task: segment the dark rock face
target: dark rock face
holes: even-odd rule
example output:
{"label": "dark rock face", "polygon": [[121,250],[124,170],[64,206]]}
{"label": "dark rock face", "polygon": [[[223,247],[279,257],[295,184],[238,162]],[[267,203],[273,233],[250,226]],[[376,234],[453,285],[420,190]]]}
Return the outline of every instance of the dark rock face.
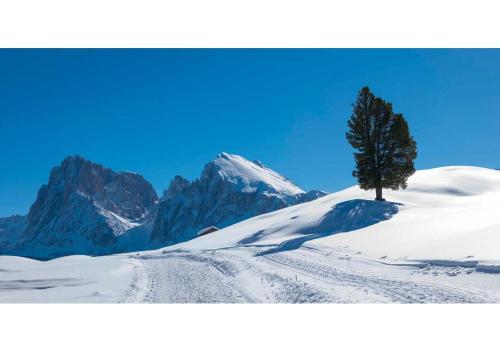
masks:
{"label": "dark rock face", "polygon": [[61,206],[67,202],[72,195],[76,193],[91,199],[99,206],[124,218],[134,220],[143,218],[147,212],[155,203],[157,197],[153,188],[142,176],[132,173],[122,172],[118,173],[102,166],[86,160],[78,156],[73,156],[65,159],[60,166],[52,169],[48,185],[42,186],[35,202],[31,208],[29,214],[30,223],[37,222],[38,218],[43,217],[45,211],[50,209],[52,205]]}
{"label": "dark rock face", "polygon": [[323,191],[316,190],[312,190],[305,193],[301,194],[298,195],[297,200],[297,204],[308,202],[322,197],[327,195],[329,193],[327,193]]}
{"label": "dark rock face", "polygon": [[6,249],[12,247],[21,237],[27,226],[27,216],[13,215],[13,216],[2,218],[0,218],[0,255],[3,254]]}
{"label": "dark rock face", "polygon": [[157,197],[153,188],[142,176],[131,173],[122,172],[118,173],[77,156],[65,158],[60,166],[53,168],[50,174],[48,185],[42,186],[35,202],[28,213],[28,225],[17,248],[25,255],[43,259],[70,254],[86,254],[95,255],[113,252],[112,247],[117,241],[117,236],[142,222],[157,202]]}
{"label": "dark rock face", "polygon": [[319,191],[305,192],[284,177],[272,170],[265,167],[262,163],[249,161],[239,156],[222,153],[217,159],[206,165],[200,178],[192,182],[178,176],[173,179],[158,206],[151,234],[151,242],[157,246],[177,243],[194,238],[201,229],[211,226],[224,227],[252,217],[315,199],[327,194]]}

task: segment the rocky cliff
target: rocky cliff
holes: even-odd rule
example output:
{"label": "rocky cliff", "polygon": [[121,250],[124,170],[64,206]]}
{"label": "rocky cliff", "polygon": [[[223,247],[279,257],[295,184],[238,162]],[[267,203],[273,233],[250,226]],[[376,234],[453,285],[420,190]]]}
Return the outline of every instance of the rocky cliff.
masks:
{"label": "rocky cliff", "polygon": [[113,252],[112,248],[121,234],[130,229],[141,224],[158,201],[153,187],[142,176],[127,172],[116,172],[78,156],[65,158],[61,165],[52,169],[48,184],[42,186],[34,203],[30,209],[27,219],[27,227],[17,245],[16,251],[28,256],[39,258],[48,258],[71,254],[84,254],[95,255]]}

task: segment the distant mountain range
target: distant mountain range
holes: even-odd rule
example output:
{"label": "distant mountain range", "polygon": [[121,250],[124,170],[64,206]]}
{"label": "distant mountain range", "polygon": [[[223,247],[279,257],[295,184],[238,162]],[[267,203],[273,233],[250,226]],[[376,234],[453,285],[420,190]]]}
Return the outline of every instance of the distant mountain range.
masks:
{"label": "distant mountain range", "polygon": [[48,184],[42,186],[27,216],[13,216],[0,219],[0,254],[17,255],[40,259],[49,259],[73,254],[100,255],[156,248],[189,240],[195,237],[198,231],[208,226],[225,227],[257,215],[316,199],[327,194],[320,191],[304,191],[288,179],[257,161],[252,162],[240,156],[221,152],[217,158],[206,165],[199,179],[191,181],[176,175],[163,195],[159,200],[150,183],[140,175],[128,172],[116,172],[78,156],[67,157],[51,171]]}

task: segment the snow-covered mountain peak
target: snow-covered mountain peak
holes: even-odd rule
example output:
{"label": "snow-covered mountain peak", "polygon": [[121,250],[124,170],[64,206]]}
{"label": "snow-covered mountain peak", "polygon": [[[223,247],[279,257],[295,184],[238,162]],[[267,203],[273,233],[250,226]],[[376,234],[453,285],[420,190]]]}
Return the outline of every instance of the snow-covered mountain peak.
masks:
{"label": "snow-covered mountain peak", "polygon": [[264,191],[268,188],[286,195],[296,195],[306,192],[286,178],[275,171],[266,167],[260,162],[252,162],[239,155],[231,154],[223,152],[213,162],[216,170],[221,178],[238,186],[240,190],[250,193],[254,192],[258,190]]}
{"label": "snow-covered mountain peak", "polygon": [[319,191],[306,192],[278,173],[260,163],[252,162],[240,156],[223,152],[218,155],[216,159],[206,164],[200,178],[191,182],[177,175],[171,182],[158,206],[151,235],[152,242],[162,244],[181,242],[193,238],[201,229],[211,226],[222,228],[253,216],[270,212],[293,205],[316,199],[327,194]]}

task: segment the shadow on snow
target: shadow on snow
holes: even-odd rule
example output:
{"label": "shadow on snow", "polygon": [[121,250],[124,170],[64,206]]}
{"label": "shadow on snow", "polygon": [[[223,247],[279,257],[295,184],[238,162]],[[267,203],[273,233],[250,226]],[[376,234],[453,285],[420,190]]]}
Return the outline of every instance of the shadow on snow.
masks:
{"label": "shadow on snow", "polygon": [[[303,236],[285,241],[273,248],[259,253],[258,256],[275,253],[293,250],[302,246],[305,242],[345,232],[361,229],[389,219],[398,212],[400,203],[356,199],[339,203],[333,206],[331,210],[322,217],[318,224],[300,229],[296,232],[303,235]],[[258,238],[263,234],[258,233],[247,239],[248,240]]]}

